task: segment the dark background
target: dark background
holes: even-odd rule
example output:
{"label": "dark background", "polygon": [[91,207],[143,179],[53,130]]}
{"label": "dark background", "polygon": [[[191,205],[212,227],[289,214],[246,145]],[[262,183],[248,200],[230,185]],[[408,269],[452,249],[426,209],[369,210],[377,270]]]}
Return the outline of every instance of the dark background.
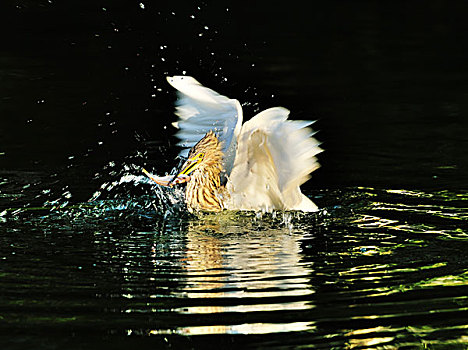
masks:
{"label": "dark background", "polygon": [[174,147],[173,110],[175,94],[165,80],[165,75],[190,74],[205,85],[243,103],[245,120],[264,109],[279,105],[291,109],[291,118],[317,120],[314,127],[325,151],[320,156],[321,167],[305,187],[310,189],[362,186],[383,188],[466,189],[468,137],[468,20],[468,1],[312,1],[305,8],[303,2],[252,1],[247,4],[234,1],[203,2],[117,1],[18,1],[1,2],[0,89],[0,170],[3,180],[3,192],[24,192],[24,185],[41,200],[50,187],[56,192],[70,191],[76,200],[86,200],[103,181],[117,179],[126,172],[138,173],[136,166],[147,166],[162,174],[172,168],[178,150]]}

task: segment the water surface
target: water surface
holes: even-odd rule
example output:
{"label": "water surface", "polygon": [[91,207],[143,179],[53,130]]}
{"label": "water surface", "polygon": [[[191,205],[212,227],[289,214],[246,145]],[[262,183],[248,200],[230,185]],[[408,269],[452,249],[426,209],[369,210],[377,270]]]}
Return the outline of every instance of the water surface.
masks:
{"label": "water surface", "polygon": [[467,234],[462,228],[467,219],[466,195],[454,193],[429,193],[402,191],[385,191],[363,188],[337,191],[321,191],[311,194],[331,202],[346,197],[344,205],[325,208],[318,214],[281,213],[272,214],[232,213],[195,217],[182,213],[163,213],[162,209],[153,207],[151,198],[132,202],[103,201],[39,214],[32,211],[20,213],[10,212],[3,215],[1,251],[2,267],[2,328],[10,334],[2,339],[12,348],[33,343],[53,348],[109,345],[118,348],[132,343],[189,346],[202,345],[216,336],[216,341],[228,345],[273,347],[290,346],[334,347],[433,346],[443,344],[461,348],[466,344],[467,290]]}

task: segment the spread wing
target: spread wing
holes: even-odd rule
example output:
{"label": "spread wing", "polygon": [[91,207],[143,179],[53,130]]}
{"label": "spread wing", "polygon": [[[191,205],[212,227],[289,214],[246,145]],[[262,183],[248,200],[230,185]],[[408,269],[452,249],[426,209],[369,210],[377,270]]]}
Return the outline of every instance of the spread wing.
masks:
{"label": "spread wing", "polygon": [[319,144],[312,136],[312,131],[306,127],[313,123],[309,121],[293,121],[287,120],[289,112],[286,108],[276,107],[261,112],[243,125],[238,142],[238,151],[228,186],[230,186],[231,198],[229,209],[259,209],[270,210],[274,209],[312,211],[318,210],[314,203],[301,193],[299,186],[308,180],[311,172],[317,169],[319,165],[315,156],[321,151]]}
{"label": "spread wing", "polygon": [[232,168],[235,158],[237,138],[239,134],[242,123],[242,109],[240,103],[236,100],[225,97],[210,89],[203,86],[196,80],[192,77],[186,76],[176,76],[172,77],[167,77],[168,82],[178,91],[178,99],[176,103],[176,115],[180,118],[173,125],[180,130],[175,134],[181,141],[177,144],[185,148],[180,152],[180,156],[187,157],[189,150],[212,129],[223,144],[224,161],[223,168],[228,176]]}

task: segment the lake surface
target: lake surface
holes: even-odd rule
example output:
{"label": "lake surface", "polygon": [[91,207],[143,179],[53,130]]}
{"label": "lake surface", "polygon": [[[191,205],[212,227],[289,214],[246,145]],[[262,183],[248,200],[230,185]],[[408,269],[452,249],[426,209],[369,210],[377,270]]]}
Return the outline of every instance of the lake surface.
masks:
{"label": "lake surface", "polygon": [[[1,349],[86,349],[161,348],[384,349],[467,349],[468,341],[468,41],[467,3],[430,1],[423,7],[415,2],[378,3],[370,1],[313,3],[311,12],[298,3],[256,2],[247,7],[228,2],[163,5],[136,1],[88,2],[14,1],[2,6],[4,39],[0,51],[0,341]],[[291,118],[317,120],[313,126],[325,152],[318,156],[322,166],[302,189],[321,209],[317,214],[228,212],[218,215],[189,215],[181,204],[182,189],[160,190],[142,179],[141,166],[163,175],[177,165],[173,121],[175,93],[165,81],[165,75],[191,74],[202,83],[242,103],[245,121],[263,109],[279,105],[291,109]]]}

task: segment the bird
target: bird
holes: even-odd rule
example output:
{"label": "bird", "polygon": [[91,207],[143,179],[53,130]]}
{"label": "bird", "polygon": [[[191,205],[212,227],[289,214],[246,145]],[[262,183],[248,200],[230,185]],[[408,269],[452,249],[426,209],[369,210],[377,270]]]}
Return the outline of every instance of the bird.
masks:
{"label": "bird", "polygon": [[314,212],[319,210],[316,204],[301,192],[300,186],[310,178],[310,174],[320,167],[316,157],[322,150],[318,141],[313,137],[314,133],[310,127],[313,121],[288,120],[289,110],[283,107],[273,107],[259,113],[243,124],[243,109],[238,100],[226,97],[200,84],[194,77],[184,76],[167,77],[168,83],[177,90],[176,113],[178,120],[173,124],[178,130],[175,135],[180,141],[177,145],[183,148],[179,155],[184,161],[174,174],[161,177],[156,176],[143,169],[144,173],[159,185],[172,187],[177,184],[186,183],[185,196],[185,203],[189,212],[219,212],[226,210],[272,211],[276,210]]}

